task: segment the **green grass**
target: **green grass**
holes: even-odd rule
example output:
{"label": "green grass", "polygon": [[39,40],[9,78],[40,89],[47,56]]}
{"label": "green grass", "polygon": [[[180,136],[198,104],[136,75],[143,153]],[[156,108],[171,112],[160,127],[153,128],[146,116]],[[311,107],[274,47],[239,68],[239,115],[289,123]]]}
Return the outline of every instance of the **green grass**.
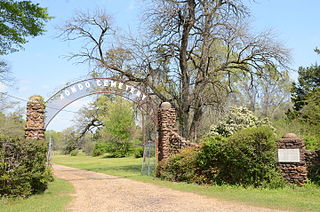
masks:
{"label": "green grass", "polygon": [[145,182],[149,182],[181,191],[186,191],[230,201],[240,202],[244,202],[250,205],[270,208],[290,210],[301,211],[320,211],[320,187],[309,184],[303,187],[292,186],[281,189],[265,189],[247,188],[231,186],[202,186],[194,184],[178,183],[163,181],[153,178],[154,177],[141,176],[140,173],[142,159],[128,158],[106,158],[82,156],[55,156],[53,162],[56,163],[72,167],[119,176]]}
{"label": "green grass", "polygon": [[12,199],[4,198],[0,199],[0,211],[3,212],[59,212],[64,211],[65,206],[71,199],[70,193],[73,191],[72,185],[68,182],[61,179],[55,178],[54,182],[50,183],[46,192],[42,194],[33,195],[29,198],[25,199],[20,198],[16,199]]}

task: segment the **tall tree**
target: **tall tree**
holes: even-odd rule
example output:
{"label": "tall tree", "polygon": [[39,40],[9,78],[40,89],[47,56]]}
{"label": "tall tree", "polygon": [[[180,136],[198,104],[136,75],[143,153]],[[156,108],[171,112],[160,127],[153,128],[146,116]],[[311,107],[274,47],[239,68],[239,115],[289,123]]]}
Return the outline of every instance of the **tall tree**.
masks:
{"label": "tall tree", "polygon": [[222,91],[226,93],[231,92],[234,75],[244,72],[252,76],[265,74],[264,65],[277,66],[285,66],[288,61],[288,51],[273,39],[269,32],[253,35],[248,32],[246,20],[248,10],[241,0],[151,0],[153,6],[146,10],[145,19],[146,35],[144,40],[131,39],[128,46],[124,44],[110,50],[110,43],[105,43],[112,32],[108,16],[101,12],[97,14],[80,13],[71,20],[64,26],[62,34],[66,40],[83,39],[87,42],[80,52],[72,55],[72,58],[78,58],[80,62],[90,61],[97,69],[108,76],[117,76],[144,86],[150,94],[155,96],[161,101],[169,101],[177,110],[180,130],[183,136],[189,138],[194,138],[201,119],[206,108],[219,103],[219,95]]}
{"label": "tall tree", "polygon": [[300,119],[304,121],[306,121],[311,124],[314,125],[320,126],[319,122],[320,118],[320,87],[318,87],[316,88],[310,92],[309,92],[304,101],[305,103],[305,104],[301,110],[300,113]]}
{"label": "tall tree", "polygon": [[296,111],[300,111],[307,103],[306,99],[309,93],[320,86],[320,66],[316,64],[317,65],[312,65],[309,67],[299,67],[298,72],[299,76],[298,77],[298,81],[297,83],[293,83],[292,94],[292,101],[294,105],[294,110]]}

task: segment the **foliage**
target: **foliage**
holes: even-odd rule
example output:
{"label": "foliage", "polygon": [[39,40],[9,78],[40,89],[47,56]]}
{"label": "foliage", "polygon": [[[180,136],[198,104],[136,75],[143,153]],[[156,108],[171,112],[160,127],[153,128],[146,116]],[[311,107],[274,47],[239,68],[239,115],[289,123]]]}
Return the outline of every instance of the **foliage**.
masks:
{"label": "foliage", "polygon": [[144,149],[143,146],[135,146],[132,151],[133,152],[133,156],[136,158],[142,158],[144,153]]}
{"label": "foliage", "polygon": [[72,150],[70,153],[70,156],[77,156],[79,154],[79,150],[75,149],[76,150]]}
{"label": "foliage", "polygon": [[310,136],[304,136],[302,137],[305,143],[307,151],[308,150],[320,150],[320,137],[312,136],[308,135]]}
{"label": "foliage", "polygon": [[[50,19],[46,8],[41,8],[39,4],[35,4],[30,1],[10,0],[0,0],[0,56],[8,54],[17,51],[23,47],[21,46],[27,42],[26,38],[30,36],[34,37],[40,35],[44,32],[44,23]],[[9,67],[5,61],[0,59],[0,82],[13,80],[8,75],[9,71]]]}
{"label": "foliage", "polygon": [[205,138],[201,147],[197,152],[191,148],[186,149],[175,155],[171,156],[159,165],[158,174],[162,178],[174,181],[181,181],[221,185],[225,184],[260,187],[269,187],[274,188],[284,186],[284,182],[281,175],[277,172],[275,156],[276,148],[276,144],[273,130],[269,127],[259,127],[241,130],[228,138],[214,136]]}
{"label": "foliage", "polygon": [[301,122],[301,121],[297,119],[293,119],[281,118],[283,119],[274,120],[272,124],[276,129],[277,136],[280,137],[284,136],[285,134],[289,132],[297,134],[299,137],[310,136],[320,137],[320,134],[319,127],[306,122]]}
{"label": "foliage", "polygon": [[101,95],[93,102],[88,106],[81,109],[80,114],[77,118],[77,122],[78,148],[83,150],[85,149],[86,154],[97,156],[106,153],[111,153],[111,156],[116,157],[122,157],[129,154],[133,154],[132,145],[136,139],[141,140],[141,129],[135,123],[135,119],[134,108],[131,102],[128,101],[123,98],[113,95]]}
{"label": "foliage", "polygon": [[63,149],[63,154],[70,154],[72,151],[77,149],[78,147],[77,138],[75,132],[71,129],[67,129],[64,134],[63,139],[64,137],[64,141],[65,143]]}
{"label": "foliage", "polygon": [[223,104],[223,100],[240,73],[248,73],[252,76],[257,75],[261,76],[267,74],[268,70],[264,69],[265,65],[276,67],[285,67],[289,57],[288,51],[272,38],[270,32],[255,34],[250,34],[247,19],[250,13],[246,5],[241,0],[231,1],[216,1],[208,0],[180,1],[158,0],[151,3],[145,12],[145,36],[141,36],[137,39],[131,37],[117,46],[108,45],[108,40],[113,41],[113,29],[108,15],[100,11],[95,13],[81,12],[75,16],[62,27],[62,39],[67,40],[82,40],[84,44],[79,52],[75,53],[69,57],[80,62],[88,62],[96,67],[96,72],[101,76],[116,76],[120,78],[143,86],[147,92],[155,96],[163,102],[168,100],[177,110],[180,131],[183,137],[194,139],[205,110],[211,107]]}
{"label": "foliage", "polygon": [[84,143],[82,149],[83,152],[87,155],[93,156],[91,155],[93,155],[93,153],[95,146],[96,141],[92,140],[94,139],[89,139],[85,142]]}
{"label": "foliage", "polygon": [[12,136],[24,136],[24,133],[25,121],[23,118],[24,112],[25,111],[20,108],[20,109],[14,111],[10,113],[4,113],[0,112],[0,134],[4,134]]}
{"label": "foliage", "polygon": [[282,178],[276,170],[276,162],[275,157],[276,147],[276,143],[273,131],[270,127],[261,127],[257,128],[245,129],[236,133],[229,138],[225,140],[213,138],[207,140],[204,144],[200,152],[200,158],[201,170],[207,171],[216,167],[217,171],[212,178],[216,183],[221,184],[227,183],[230,184],[238,184],[246,186],[250,185],[257,186],[262,186],[267,185],[273,187],[277,187],[282,185]]}
{"label": "foliage", "polygon": [[12,137],[0,135],[0,196],[12,196],[14,197],[19,196],[26,197],[32,194],[42,192],[47,188],[48,182],[52,180],[51,170],[46,165],[47,144],[43,141],[31,140],[27,140],[16,137]]}
{"label": "foliage", "polygon": [[211,131],[208,133],[211,135],[219,135],[227,137],[242,129],[243,129],[262,126],[272,126],[267,118],[265,118],[261,120],[257,117],[255,116],[253,112],[244,107],[232,107],[230,110],[222,120],[216,125],[211,126]]}
{"label": "foliage", "polygon": [[106,153],[110,153],[110,157],[118,158],[127,156],[132,155],[136,158],[140,158],[143,157],[143,146],[141,146],[141,142],[140,140],[136,140],[133,142],[128,142],[122,143],[109,141],[107,142],[101,141],[97,141],[95,144],[94,149],[92,155],[94,156],[98,156],[102,155]]}
{"label": "foliage", "polygon": [[111,135],[112,140],[120,142],[125,142],[130,141],[132,128],[134,127],[133,112],[131,103],[127,101],[120,97],[116,97],[113,101],[107,101],[106,103],[108,108],[102,119],[104,126],[102,130],[104,130],[110,137]]}
{"label": "foliage", "polygon": [[320,87],[320,66],[318,65],[312,65],[312,66],[304,68],[305,67],[299,67],[298,72],[299,76],[298,77],[298,83],[293,83],[293,87],[291,92],[292,94],[292,101],[294,105],[293,109],[295,110],[293,111],[300,111],[304,106],[308,102],[305,102],[306,98],[309,94],[309,92],[310,92],[319,87]]}
{"label": "foliage", "polygon": [[27,42],[26,37],[30,36],[34,37],[40,35],[44,32],[44,23],[50,19],[46,8],[40,8],[39,4],[35,4],[30,1],[4,0],[0,0],[1,21],[0,22],[0,55],[7,54],[16,51],[21,48],[21,46]]}
{"label": "foliage", "polygon": [[102,141],[97,141],[99,142],[96,142],[93,152],[93,156],[99,156],[104,154],[105,153],[109,153],[111,154],[110,157],[119,158],[124,157],[129,155],[132,145],[132,143],[128,142],[120,142],[122,143],[111,141],[106,142]]}
{"label": "foliage", "polygon": [[62,150],[64,145],[63,134],[63,133],[52,130],[46,130],[45,133],[46,141],[49,142],[51,140],[53,146],[53,150],[57,151],[58,150]]}
{"label": "foliage", "polygon": [[108,151],[109,147],[107,142],[105,142],[97,141],[95,144],[92,155],[95,156],[99,156],[103,154],[108,152],[109,150]]}
{"label": "foliage", "polygon": [[198,154],[194,147],[188,147],[183,149],[178,153],[173,155],[166,159],[161,161],[158,165],[156,172],[157,173],[156,175],[162,179],[165,179],[170,181],[179,182],[189,182],[187,183],[197,182],[196,177],[196,173],[198,169],[197,165],[197,156]]}
{"label": "foliage", "polygon": [[300,111],[299,114],[299,118],[300,120],[301,118],[302,122],[307,122],[311,124],[312,125],[317,125],[320,127],[319,121],[320,119],[320,87],[318,87],[313,90],[309,92],[304,101],[303,101],[305,105],[303,107]]}

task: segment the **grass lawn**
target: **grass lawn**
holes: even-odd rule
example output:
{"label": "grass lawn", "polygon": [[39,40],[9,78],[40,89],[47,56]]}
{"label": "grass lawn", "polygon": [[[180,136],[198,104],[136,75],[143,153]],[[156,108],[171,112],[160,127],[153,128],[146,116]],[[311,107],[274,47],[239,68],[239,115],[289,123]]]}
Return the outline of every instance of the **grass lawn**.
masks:
{"label": "grass lawn", "polygon": [[298,211],[320,211],[320,187],[313,185],[307,185],[303,187],[298,187],[294,186],[281,189],[264,189],[246,188],[231,186],[201,186],[192,184],[168,182],[153,178],[154,177],[141,176],[140,173],[142,159],[128,158],[107,158],[83,156],[64,156],[58,155],[54,157],[53,162],[59,164],[82,169],[109,174],[111,175],[124,177],[145,182],[149,182],[167,187],[178,190],[192,192],[211,197],[240,202],[245,202],[250,205],[270,208],[291,210]]}
{"label": "grass lawn", "polygon": [[70,193],[74,190],[72,186],[69,182],[59,179],[55,178],[55,181],[50,183],[46,192],[42,194],[34,195],[29,198],[25,199],[20,198],[18,199],[5,199],[7,198],[0,199],[0,211],[3,212],[59,212],[64,211],[65,206],[71,199]]}

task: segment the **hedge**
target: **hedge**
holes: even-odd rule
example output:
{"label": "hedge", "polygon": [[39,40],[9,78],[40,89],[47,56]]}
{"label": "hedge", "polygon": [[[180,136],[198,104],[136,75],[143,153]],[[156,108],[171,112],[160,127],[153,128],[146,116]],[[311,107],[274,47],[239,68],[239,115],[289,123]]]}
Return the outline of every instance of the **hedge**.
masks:
{"label": "hedge", "polygon": [[43,141],[31,140],[27,140],[17,137],[11,137],[3,135],[0,135],[0,196],[13,197],[27,197],[33,194],[45,191],[49,181],[53,180],[51,169],[46,164],[47,143]]}

